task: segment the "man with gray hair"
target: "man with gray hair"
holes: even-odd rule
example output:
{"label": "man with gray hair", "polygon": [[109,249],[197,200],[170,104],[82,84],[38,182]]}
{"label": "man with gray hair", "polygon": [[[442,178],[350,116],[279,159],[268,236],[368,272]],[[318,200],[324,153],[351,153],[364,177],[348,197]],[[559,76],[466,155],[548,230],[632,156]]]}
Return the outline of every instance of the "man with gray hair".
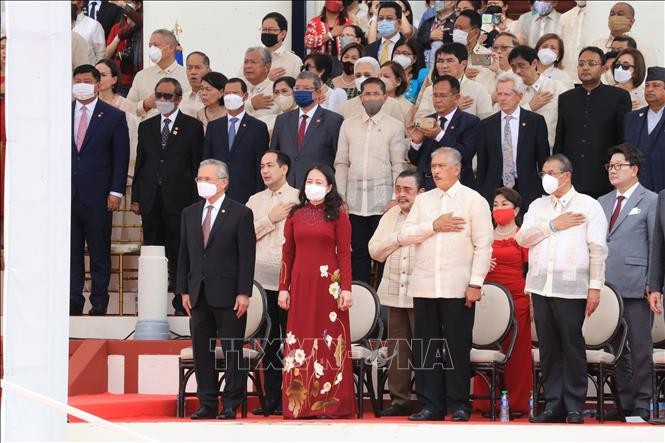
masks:
{"label": "man with gray hair", "polygon": [[[242,366],[242,347],[247,318],[246,313],[252,293],[255,264],[256,239],[252,211],[243,205],[225,196],[229,182],[228,169],[225,163],[214,159],[208,159],[201,162],[196,179],[198,195],[203,199],[184,209],[182,213],[177,285],[177,291],[182,294],[182,304],[190,319],[190,323],[197,390],[200,407],[190,418],[195,419],[234,419],[238,407],[242,401],[246,374]],[[215,367],[217,351],[216,344],[220,338],[225,364],[225,382],[222,411],[218,416],[218,379]]]}
{"label": "man with gray hair", "polygon": [[[273,98],[272,94],[273,88],[273,83],[268,76],[271,68],[272,60],[272,56],[269,50],[261,46],[256,47],[251,47],[246,50],[243,66],[243,77],[247,84],[249,97],[245,104],[245,109],[248,114],[268,124],[274,122],[274,119],[262,118],[263,117],[279,114],[280,110]],[[267,129],[272,130],[272,126]]]}
{"label": "man with gray hair", "polygon": [[332,168],[337,150],[338,138],[343,119],[339,114],[325,109],[318,104],[325,96],[321,89],[322,85],[319,76],[309,72],[303,72],[298,75],[294,89],[294,99],[299,108],[277,116],[270,144],[271,149],[276,149],[285,153],[290,157],[292,165],[289,169],[287,179],[290,185],[297,188],[303,188],[306,173],[313,164],[324,164]]}
{"label": "man with gray hair", "polygon": [[524,211],[531,202],[542,195],[542,188],[538,174],[550,152],[547,135],[547,126],[543,116],[519,106],[526,88],[521,77],[511,72],[504,72],[497,77],[496,94],[500,111],[481,121],[476,141],[478,161],[476,177],[479,191],[492,207],[496,189],[503,186],[515,189],[521,193]]}
{"label": "man with gray hair", "polygon": [[531,296],[538,339],[546,404],[543,413],[528,420],[537,423],[564,422],[576,424],[584,423],[583,412],[587,394],[587,365],[582,327],[585,316],[591,316],[599,304],[601,291],[605,278],[605,262],[608,252],[606,241],[608,223],[600,203],[591,197],[577,192],[572,183],[572,162],[562,154],[556,154],[547,159],[541,170],[542,186],[549,196],[540,197],[531,204],[525,215],[523,224],[515,238],[519,245],[529,249],[529,269],[526,280],[525,292]]}
{"label": "man with gray hair", "polygon": [[[154,65],[143,69],[135,75],[131,88],[126,98],[136,105],[136,114],[143,119],[152,117],[160,113],[156,108],[154,90],[155,86],[160,79],[166,77],[175,78],[182,85],[188,85],[188,80],[185,68],[177,63],[175,59],[175,53],[178,43],[174,33],[165,29],[158,29],[152,33],[149,41],[148,54],[149,59]],[[189,94],[189,88],[186,88],[185,94]]]}
{"label": "man with gray hair", "polygon": [[418,195],[397,237],[398,246],[416,245],[412,271],[409,280],[408,296],[413,297],[414,317],[414,360],[417,398],[423,407],[421,411],[410,416],[409,420],[423,421],[443,420],[448,411],[452,411],[452,421],[469,421],[471,406],[469,399],[470,370],[470,354],[476,301],[480,300],[482,286],[489,269],[492,251],[493,231],[492,218],[488,205],[480,194],[459,182],[462,156],[455,148],[441,147],[432,152],[431,169],[436,188]]}

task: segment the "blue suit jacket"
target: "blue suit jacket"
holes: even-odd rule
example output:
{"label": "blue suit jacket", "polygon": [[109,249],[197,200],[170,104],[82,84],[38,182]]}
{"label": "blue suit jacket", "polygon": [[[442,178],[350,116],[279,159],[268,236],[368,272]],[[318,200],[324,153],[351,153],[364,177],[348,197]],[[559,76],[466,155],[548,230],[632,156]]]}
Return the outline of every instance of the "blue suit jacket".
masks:
{"label": "blue suit jacket", "polygon": [[[472,160],[476,153],[476,140],[480,119],[473,115],[457,109],[447,127],[443,137],[438,142],[433,139],[425,139],[418,150],[409,147],[408,156],[410,161],[424,177],[425,189],[430,190],[435,187],[431,172],[431,153],[438,148],[443,146],[456,148],[462,154],[462,169],[460,177],[460,183],[477,191],[476,180],[472,168]],[[437,119],[437,113],[428,116]]]}
{"label": "blue suit jacket", "polygon": [[74,128],[74,114],[76,102],[72,102],[72,146],[71,150],[72,160],[71,169],[72,199],[78,196],[81,202],[88,206],[107,205],[107,198],[110,192],[124,194],[127,177],[129,158],[129,132],[124,112],[98,99],[91,117],[80,152],[77,149],[75,141],[77,128]]}
{"label": "blue suit jacket", "polygon": [[228,143],[228,116],[213,121],[208,123],[204,144],[203,159],[213,158],[224,162],[229,167],[229,186],[226,192],[227,196],[236,201],[245,204],[251,195],[264,189],[264,185],[260,172],[260,161],[263,154],[269,147],[269,133],[265,123],[245,113],[241,121],[237,123],[237,130],[233,145],[230,149]]}
{"label": "blue suit jacket", "polygon": [[645,158],[642,166],[639,171],[639,179],[641,184],[648,189],[657,193],[665,188],[665,114],[664,112],[659,121],[650,134],[647,131],[647,115],[649,108],[646,107],[627,113],[624,118],[624,132],[625,142],[633,145],[642,151]]}

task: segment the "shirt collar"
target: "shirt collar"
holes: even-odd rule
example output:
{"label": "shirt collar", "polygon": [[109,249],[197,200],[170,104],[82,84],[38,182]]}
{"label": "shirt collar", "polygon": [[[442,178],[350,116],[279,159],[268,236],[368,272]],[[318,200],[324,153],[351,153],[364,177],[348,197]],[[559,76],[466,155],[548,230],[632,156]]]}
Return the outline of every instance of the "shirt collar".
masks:
{"label": "shirt collar", "polygon": [[164,121],[167,118],[168,118],[171,123],[174,123],[178,115],[179,111],[179,110],[177,107],[176,109],[172,114],[167,117],[163,116],[165,115],[161,114],[160,113],[161,121],[160,127],[163,127]]}
{"label": "shirt collar", "polygon": [[93,101],[89,103],[84,105],[77,100],[76,103],[75,108],[77,113],[80,113],[82,107],[85,106],[90,114],[93,112],[99,99],[96,97]]}
{"label": "shirt collar", "polygon": [[557,202],[561,203],[563,207],[566,207],[572,200],[577,193],[574,187],[572,185],[571,188],[565,195],[558,199],[553,195],[551,195],[553,206],[555,206]]}
{"label": "shirt collar", "polygon": [[[247,82],[251,92],[260,92],[268,87],[272,85],[272,81],[267,77],[263,81],[255,85],[248,81]],[[271,92],[272,92],[272,88],[268,88]]]}
{"label": "shirt collar", "polygon": [[[223,202],[225,198],[226,194],[224,193],[217,201],[212,204],[213,208],[217,211],[219,211]],[[210,205],[207,200],[204,203],[204,211],[206,210],[209,205],[210,207]]]}
{"label": "shirt collar", "polygon": [[[379,112],[374,115],[370,117],[364,109],[364,107],[363,106],[363,110],[362,119],[363,123],[367,123],[370,119],[374,124],[379,124],[382,119],[384,114],[383,111],[383,106],[382,108]],[[384,105],[385,107],[385,102]]]}
{"label": "shirt collar", "polygon": [[241,113],[236,116],[235,117],[229,114],[227,115],[228,119],[228,123],[230,126],[231,122],[231,119],[234,118],[238,118],[238,123],[240,123],[244,117],[245,113],[244,109]]}
{"label": "shirt collar", "polygon": [[[449,113],[444,116],[444,117],[448,123],[451,121],[454,115],[458,108],[456,107]],[[438,116],[439,119],[442,117]]]}
{"label": "shirt collar", "polygon": [[439,191],[439,196],[442,197],[446,195],[450,196],[449,197],[454,199],[460,191],[462,186],[459,181],[458,179],[447,191],[444,191],[438,188],[435,188]]}
{"label": "shirt collar", "polygon": [[162,68],[158,66],[160,65],[155,65],[160,73],[163,73],[170,74],[175,71],[175,69],[180,65],[176,62],[178,61],[175,61],[165,69],[160,69]]}
{"label": "shirt collar", "polygon": [[303,112],[302,108],[298,108],[299,110],[299,121],[301,120],[303,115],[307,115],[310,121],[312,120],[313,116],[317,110],[319,106],[318,104],[311,109],[307,112]]}
{"label": "shirt collar", "polygon": [[285,181],[285,183],[276,191],[272,191],[268,188],[266,188],[266,190],[272,197],[272,195],[276,195],[280,196],[284,195],[287,190],[292,187],[287,183],[289,182]]}
{"label": "shirt collar", "polygon": [[639,185],[639,181],[629,188],[622,194],[621,194],[617,189],[616,194],[617,197],[621,195],[625,198],[626,201],[631,197],[633,193]]}
{"label": "shirt collar", "polygon": [[649,107],[648,106],[647,114],[653,116],[659,119],[663,115],[663,111],[665,108],[665,106],[662,106],[659,111],[655,112]]}
{"label": "shirt collar", "polygon": [[541,89],[546,78],[544,75],[540,74],[539,73],[539,78],[530,86],[537,92]]}
{"label": "shirt collar", "polygon": [[279,56],[283,55],[285,51],[285,47],[283,43],[279,48],[273,51],[271,51],[271,53],[279,57]]}
{"label": "shirt collar", "polygon": [[[401,36],[400,32],[397,32],[396,34],[389,39],[391,42],[396,43],[400,40],[402,36]],[[381,44],[382,47],[385,43],[385,41],[388,39],[382,37]]]}
{"label": "shirt collar", "polygon": [[[515,119],[515,121],[519,121],[520,116],[520,112],[521,108],[522,107],[518,106],[517,107],[515,110],[511,115],[511,117]],[[501,111],[501,119],[504,120],[507,115],[504,111]]]}

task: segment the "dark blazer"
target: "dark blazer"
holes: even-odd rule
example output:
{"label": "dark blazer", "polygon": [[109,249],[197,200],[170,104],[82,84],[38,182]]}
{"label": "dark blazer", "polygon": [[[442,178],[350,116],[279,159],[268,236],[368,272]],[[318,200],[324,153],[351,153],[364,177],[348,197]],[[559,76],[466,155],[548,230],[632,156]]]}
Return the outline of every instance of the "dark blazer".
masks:
{"label": "dark blazer", "polygon": [[74,116],[76,101],[72,102],[72,144],[71,151],[72,159],[71,168],[72,200],[76,197],[87,206],[106,205],[109,192],[124,194],[126,185],[129,157],[129,132],[124,112],[98,99],[92,114],[80,152],[78,152],[75,141],[77,128],[74,127]]}
{"label": "dark blazer", "polygon": [[[416,39],[419,44],[425,50],[431,49],[431,42],[430,36],[432,25],[436,17],[432,17],[427,20],[419,27]],[[442,41],[444,44],[453,42],[452,36],[454,25],[454,20],[456,16],[453,13],[444,23],[444,30],[449,30],[444,33]],[[431,55],[433,58],[434,54]]]}
{"label": "dark blazer", "polygon": [[[383,39],[380,36],[376,41],[368,45],[365,50],[365,55],[370,56],[374,58],[378,61],[380,61],[380,57],[381,43]],[[400,38],[397,42],[393,47],[393,52],[396,47],[402,44],[405,40],[402,34],[399,32]],[[390,59],[392,59],[392,52],[390,55]]]}
{"label": "dark blazer", "polygon": [[201,287],[205,281],[205,294],[207,302],[211,307],[222,308],[234,307],[237,294],[252,295],[255,261],[256,240],[252,212],[249,208],[231,199],[226,195],[212,226],[207,246],[203,248],[202,227],[203,212],[206,201],[202,200],[184,209],[181,218],[181,235],[178,264],[177,293],[189,294],[192,306],[196,306]]}
{"label": "dark blazer", "polygon": [[343,119],[341,115],[318,106],[308,126],[300,149],[296,147],[299,124],[299,117],[300,109],[296,109],[277,116],[270,143],[270,147],[281,151],[289,155],[291,162],[287,179],[291,186],[300,189],[303,185],[306,171],[314,164],[324,164],[333,168],[334,160],[336,155],[339,132]]}
{"label": "dark blazer", "polygon": [[153,206],[158,184],[162,187],[163,202],[166,211],[172,214],[180,214],[183,208],[198,200],[194,181],[202,158],[203,140],[203,127],[200,121],[179,111],[173,124],[172,130],[167,140],[166,148],[162,151],[161,142],[161,115],[157,115],[144,121],[139,125],[138,136],[137,156],[132,187],[132,202],[138,202],[143,213],[148,213]]}
{"label": "dark blazer", "polygon": [[624,141],[633,145],[642,151],[645,160],[639,170],[639,179],[641,184],[648,189],[657,193],[665,188],[665,112],[650,134],[648,133],[647,118],[649,106],[627,113],[624,119]]}
{"label": "dark blazer", "polygon": [[665,189],[658,194],[656,215],[650,260],[650,264],[649,285],[650,291],[658,291],[663,292],[665,289]]}
{"label": "dark blazer", "polygon": [[628,92],[617,87],[602,84],[589,93],[581,86],[562,93],[559,97],[557,127],[553,153],[563,153],[571,160],[574,172],[573,183],[577,191],[590,195],[596,198],[612,190],[604,164],[609,161],[608,151],[612,146],[622,143],[624,139],[623,128],[624,115],[631,110],[631,100]]}
{"label": "dark blazer", "polygon": [[203,159],[213,158],[225,162],[229,169],[230,178],[227,196],[241,203],[246,203],[250,196],[265,188],[260,173],[260,161],[263,154],[269,147],[269,133],[265,123],[245,113],[241,121],[237,123],[237,130],[233,146],[229,150],[228,141],[228,115],[208,123],[204,144]]}
{"label": "dark blazer", "polygon": [[[103,0],[96,15],[96,20],[101,24],[105,34],[106,39],[107,38],[113,25],[119,22],[122,16],[122,9],[114,4],[110,3],[106,0]],[[87,0],[86,3],[86,16],[88,13],[89,9]]]}
{"label": "dark blazer", "polygon": [[[462,167],[460,183],[477,191],[477,185],[472,166],[472,160],[476,153],[476,140],[480,119],[473,115],[457,109],[447,127],[443,137],[438,142],[433,139],[425,139],[420,148],[416,150],[410,147],[408,151],[408,157],[410,161],[424,177],[425,189],[430,190],[435,187],[431,172],[431,153],[438,148],[443,146],[456,148],[462,155]],[[437,113],[428,116],[437,119]]]}
{"label": "dark blazer", "polygon": [[[548,136],[546,123],[543,117],[536,113],[520,108],[516,164],[519,189],[522,199],[522,210],[526,211],[531,202],[543,195],[543,188],[538,174],[549,154]],[[502,186],[503,176],[502,132],[501,111],[481,121],[478,132],[477,143],[478,162],[476,175],[480,194],[481,193],[492,207],[496,189]]]}

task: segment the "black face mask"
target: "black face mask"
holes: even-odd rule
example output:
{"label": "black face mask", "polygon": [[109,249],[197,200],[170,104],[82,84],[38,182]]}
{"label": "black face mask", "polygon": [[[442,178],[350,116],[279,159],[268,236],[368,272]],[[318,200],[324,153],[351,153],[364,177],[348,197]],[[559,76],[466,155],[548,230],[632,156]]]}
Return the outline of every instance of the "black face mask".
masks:
{"label": "black face mask", "polygon": [[343,70],[346,75],[350,75],[354,74],[354,63],[349,61],[344,61],[343,63],[342,61],[342,66]]}
{"label": "black face mask", "polygon": [[271,47],[277,44],[278,42],[278,35],[270,33],[262,33],[261,36],[261,41],[263,45],[267,47]]}

